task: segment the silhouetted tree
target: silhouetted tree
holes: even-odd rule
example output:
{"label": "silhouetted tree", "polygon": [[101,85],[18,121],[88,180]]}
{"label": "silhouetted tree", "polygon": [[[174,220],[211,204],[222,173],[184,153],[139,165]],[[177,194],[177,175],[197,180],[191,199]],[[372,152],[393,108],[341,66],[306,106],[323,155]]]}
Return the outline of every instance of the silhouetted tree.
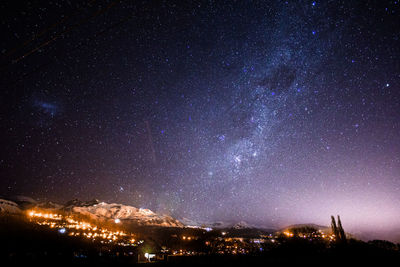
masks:
{"label": "silhouetted tree", "polygon": [[332,214],[331,219],[331,223],[332,233],[334,234],[337,239],[339,235],[338,234],[338,230],[334,216]]}
{"label": "silhouetted tree", "polygon": [[331,221],[332,219],[331,225],[332,231],[335,236],[337,242],[340,243],[346,243],[347,241],[345,232],[342,226],[341,219],[340,221],[340,217],[338,214],[338,223],[337,225],[334,216],[331,216]]}
{"label": "silhouetted tree", "polygon": [[338,214],[338,231],[340,236],[340,240],[342,243],[346,243],[347,241],[345,232],[342,226],[341,219],[340,221],[340,217]]}

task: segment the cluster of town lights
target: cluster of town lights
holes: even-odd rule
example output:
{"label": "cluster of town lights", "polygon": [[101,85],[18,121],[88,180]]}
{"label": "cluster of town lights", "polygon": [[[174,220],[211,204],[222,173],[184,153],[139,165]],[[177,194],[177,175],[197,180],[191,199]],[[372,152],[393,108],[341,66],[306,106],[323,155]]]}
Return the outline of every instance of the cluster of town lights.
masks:
{"label": "cluster of town lights", "polygon": [[[330,241],[334,241],[335,240],[335,236],[334,234],[328,235],[330,234],[325,234],[325,233],[319,230],[318,233],[316,233],[300,234],[296,235],[297,237],[306,238],[321,238],[326,239]],[[286,237],[290,238],[296,236],[292,232],[286,231],[283,232],[283,233]]]}
{"label": "cluster of town lights", "polygon": [[111,243],[113,242],[123,246],[135,246],[143,242],[142,240],[137,242],[136,241],[132,234],[128,234],[122,231],[112,231],[108,229],[99,227],[90,223],[76,220],[69,216],[64,216],[60,214],[46,213],[38,211],[32,211],[28,212],[30,219],[35,221],[36,224],[49,226],[51,228],[57,228],[59,233],[64,234],[66,233],[70,236],[79,236],[87,238],[94,240],[92,241],[98,240],[102,243],[106,242]]}
{"label": "cluster of town lights", "polygon": [[[136,246],[144,242],[143,240],[135,240],[134,235],[126,233],[122,231],[114,231],[101,227],[89,222],[81,221],[72,216],[33,210],[27,213],[31,221],[37,224],[47,226],[55,229],[61,234],[70,236],[86,238],[91,240],[100,242],[104,244],[114,244],[122,246]],[[274,238],[280,236],[261,236],[261,239],[253,239],[246,241],[240,237],[227,237],[228,232],[221,232],[221,236],[212,241],[206,241],[204,245],[214,247],[216,253],[221,254],[247,254],[255,248],[263,252],[262,243],[267,243],[269,239],[271,243],[280,242]],[[327,234],[320,230],[304,232],[286,230],[281,233],[287,238],[304,238],[312,240],[315,238],[322,238],[330,242],[335,240],[335,234]],[[181,250],[171,251],[173,255],[199,255],[200,252]],[[186,241],[198,240],[197,236],[182,235],[180,239]],[[154,254],[146,254],[146,259],[150,261],[154,258]],[[122,223],[120,219],[113,219],[114,223],[117,225]]]}

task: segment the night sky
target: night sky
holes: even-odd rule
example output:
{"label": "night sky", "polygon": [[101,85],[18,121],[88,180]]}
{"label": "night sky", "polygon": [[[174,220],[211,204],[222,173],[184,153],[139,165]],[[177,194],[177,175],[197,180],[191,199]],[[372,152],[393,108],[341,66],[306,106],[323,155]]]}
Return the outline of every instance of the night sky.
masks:
{"label": "night sky", "polygon": [[400,1],[186,1],[93,1],[19,1],[1,1],[1,25],[0,192],[2,196],[25,195],[38,199],[64,202],[74,198],[86,200],[96,198],[108,202],[122,203],[200,222],[243,221],[259,226],[278,227],[294,223],[316,223],[329,225],[331,214],[340,214],[346,230],[379,228],[385,230],[400,228]]}

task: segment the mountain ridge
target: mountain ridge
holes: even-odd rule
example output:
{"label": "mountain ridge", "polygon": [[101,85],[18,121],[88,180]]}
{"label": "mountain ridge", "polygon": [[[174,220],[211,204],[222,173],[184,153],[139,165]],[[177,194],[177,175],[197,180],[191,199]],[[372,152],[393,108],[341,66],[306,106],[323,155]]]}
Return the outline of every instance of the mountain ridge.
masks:
{"label": "mountain ridge", "polygon": [[[325,232],[330,232],[330,227],[311,223],[294,224],[281,228],[275,228],[263,227],[249,224],[245,221],[233,222],[218,221],[214,222],[197,222],[187,218],[174,218],[169,215],[159,214],[151,210],[117,203],[108,203],[95,199],[84,201],[77,199],[73,199],[62,204],[57,203],[50,201],[38,201],[29,197],[21,196],[15,197],[4,197],[0,198],[0,214],[22,214],[25,210],[36,209],[46,210],[54,212],[57,211],[78,215],[82,215],[94,220],[124,223],[140,226],[144,226],[190,228],[201,228],[208,231],[212,230],[232,232],[242,232],[258,230],[265,232],[282,232],[291,228],[308,227],[312,227]],[[370,233],[366,231],[351,231],[349,236],[356,236],[363,240],[370,240],[377,239],[381,236],[390,241],[397,242],[400,240],[399,236],[392,233],[395,231],[389,231],[382,233]]]}

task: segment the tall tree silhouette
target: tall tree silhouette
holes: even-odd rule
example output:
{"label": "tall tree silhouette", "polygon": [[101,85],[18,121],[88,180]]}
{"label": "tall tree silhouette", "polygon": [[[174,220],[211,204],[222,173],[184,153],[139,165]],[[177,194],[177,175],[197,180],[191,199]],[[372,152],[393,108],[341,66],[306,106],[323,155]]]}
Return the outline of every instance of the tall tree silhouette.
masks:
{"label": "tall tree silhouette", "polygon": [[340,239],[342,243],[346,243],[347,241],[345,232],[342,226],[341,219],[340,221],[340,217],[338,214],[338,229],[340,237]]}
{"label": "tall tree silhouette", "polygon": [[338,221],[337,225],[334,216],[331,216],[331,225],[332,231],[335,236],[336,241],[339,243],[346,243],[347,241],[346,235],[341,222],[339,214],[338,217]]}
{"label": "tall tree silhouette", "polygon": [[339,235],[338,234],[338,230],[334,216],[332,214],[331,219],[331,226],[332,232],[335,236],[337,239]]}

